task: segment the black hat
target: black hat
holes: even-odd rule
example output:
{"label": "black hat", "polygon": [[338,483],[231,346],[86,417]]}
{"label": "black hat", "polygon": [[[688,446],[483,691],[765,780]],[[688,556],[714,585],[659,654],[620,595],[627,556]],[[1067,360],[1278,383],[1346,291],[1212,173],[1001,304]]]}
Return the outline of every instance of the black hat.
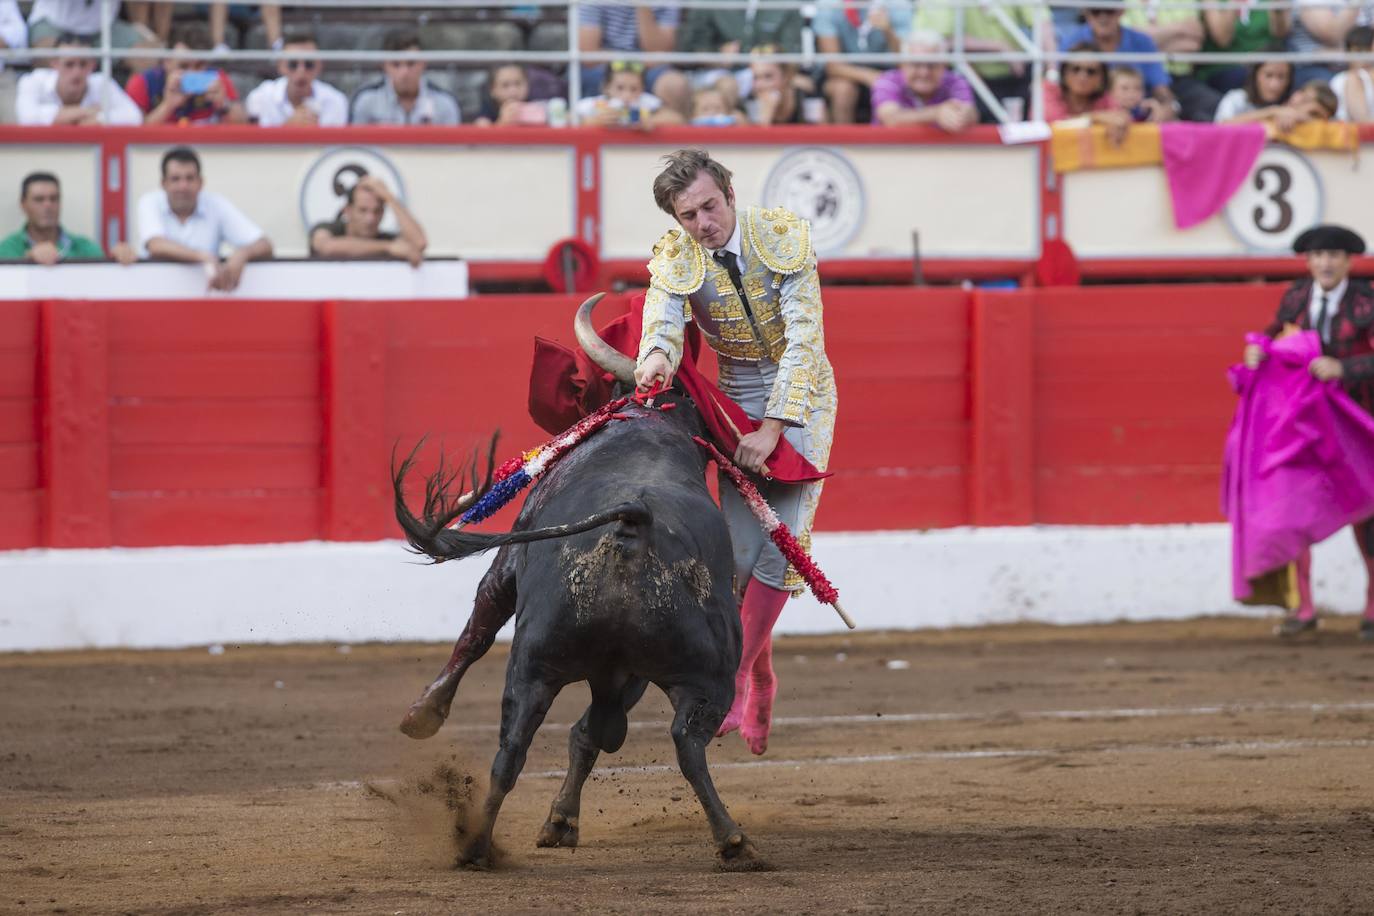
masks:
{"label": "black hat", "polygon": [[1306,230],[1297,237],[1293,245],[1293,250],[1297,253],[1305,253],[1311,251],[1344,251],[1354,255],[1363,254],[1366,250],[1366,245],[1362,237],[1352,230],[1342,226],[1331,224],[1321,224]]}

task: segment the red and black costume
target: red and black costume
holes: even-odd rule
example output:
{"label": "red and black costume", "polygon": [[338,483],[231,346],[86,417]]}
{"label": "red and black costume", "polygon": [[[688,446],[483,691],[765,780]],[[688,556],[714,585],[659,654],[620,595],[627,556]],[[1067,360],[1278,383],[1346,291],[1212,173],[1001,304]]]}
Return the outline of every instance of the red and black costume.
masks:
{"label": "red and black costume", "polygon": [[[1367,281],[1351,278],[1329,326],[1329,333],[1323,336],[1323,353],[1341,361],[1344,371],[1342,382],[1348,394],[1367,411],[1374,415],[1374,289]],[[1315,329],[1312,322],[1310,306],[1314,281],[1308,278],[1294,282],[1284,294],[1274,321],[1263,332],[1271,338],[1277,337],[1287,325],[1294,325],[1303,330]]]}

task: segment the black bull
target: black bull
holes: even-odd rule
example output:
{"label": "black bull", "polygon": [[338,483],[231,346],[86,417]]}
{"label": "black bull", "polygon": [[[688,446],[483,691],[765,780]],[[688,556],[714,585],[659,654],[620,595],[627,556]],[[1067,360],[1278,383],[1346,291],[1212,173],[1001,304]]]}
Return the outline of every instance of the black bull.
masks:
{"label": "black bull", "polygon": [[[705,810],[722,864],[732,868],[760,868],[759,856],[719,799],[708,770],[705,750],[732,703],[734,675],[741,655],[741,626],[732,584],[734,565],[726,522],[705,485],[706,457],[692,437],[706,432],[692,401],[673,392],[649,408],[632,403],[622,411],[632,419],[611,422],[555,464],[536,482],[509,534],[481,534],[445,529],[472,499],[455,500],[446,492],[453,481],[441,472],[428,480],[423,518],[411,514],[401,493],[409,459],[393,472],[397,517],[412,547],[439,562],[500,548],[479,586],[473,618],[446,669],[409,713],[404,729],[417,737],[433,733],[443,721],[463,670],[489,647],[499,624],[474,632],[473,622],[516,618],[502,705],[500,741],[482,814],[457,863],[481,867],[491,864],[491,835],[501,804],[516,782],[531,741],[562,687],[587,680],[592,702],[570,733],[568,774],[537,840],[539,846],[577,845],[581,790],[601,751],[619,751],[627,732],[627,714],[652,682],[667,694],[675,713],[670,729],[680,766]],[[579,309],[577,331],[585,350],[623,381],[631,378],[631,361],[588,334],[594,297]],[[665,402],[677,405],[670,412],[656,409]]]}

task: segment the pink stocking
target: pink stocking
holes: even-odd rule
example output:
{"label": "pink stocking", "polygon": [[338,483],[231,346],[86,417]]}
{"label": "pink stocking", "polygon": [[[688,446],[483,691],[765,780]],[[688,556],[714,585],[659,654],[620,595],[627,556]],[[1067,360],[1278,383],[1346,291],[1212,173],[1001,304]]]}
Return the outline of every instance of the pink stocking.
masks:
{"label": "pink stocking", "polygon": [[1374,518],[1355,524],[1354,529],[1356,540],[1366,567],[1367,575],[1367,598],[1363,616],[1367,619],[1374,619]]}
{"label": "pink stocking", "polygon": [[1295,613],[1295,617],[1300,620],[1309,620],[1316,616],[1311,587],[1311,576],[1312,556],[1310,548],[1303,550],[1296,561],[1296,569],[1297,585],[1299,596],[1299,606]]}
{"label": "pink stocking", "polygon": [[[750,675],[760,654],[770,645],[772,629],[790,593],[767,586],[752,577],[745,591],[740,611],[743,633],[743,646],[740,664],[736,674],[734,703],[716,735],[722,736],[739,728],[744,718],[751,681]],[[771,686],[766,705],[771,711],[772,693]],[[763,732],[766,745],[767,728],[765,724]],[[769,684],[773,683],[769,667]]]}
{"label": "pink stocking", "polygon": [[771,724],[771,714],[776,691],[776,679],[771,663],[771,638],[758,656],[750,673],[750,687],[740,731],[753,754],[761,755],[766,752]]}

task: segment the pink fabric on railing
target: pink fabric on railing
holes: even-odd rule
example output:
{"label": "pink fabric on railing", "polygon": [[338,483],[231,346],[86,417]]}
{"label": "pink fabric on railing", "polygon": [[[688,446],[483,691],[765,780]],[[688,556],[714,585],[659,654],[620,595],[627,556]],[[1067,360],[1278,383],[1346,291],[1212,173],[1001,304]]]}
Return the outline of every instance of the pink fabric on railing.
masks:
{"label": "pink fabric on railing", "polygon": [[1220,125],[1183,122],[1170,122],[1161,125],[1160,135],[1163,163],[1170,190],[1176,227],[1182,230],[1198,224],[1219,212],[1247,178],[1266,142],[1266,130],[1262,124]]}
{"label": "pink fabric on railing", "polygon": [[1239,601],[1251,596],[1251,580],[1294,561],[1303,550],[1349,525],[1374,516],[1374,419],[1347,395],[1338,381],[1319,382],[1309,374],[1308,364],[1323,353],[1315,331],[1302,331],[1275,342],[1260,334],[1247,335],[1247,342],[1262,346],[1269,356],[1256,371],[1237,364],[1229,370],[1230,382],[1241,397],[1226,441],[1222,508],[1233,529],[1233,594]]}

